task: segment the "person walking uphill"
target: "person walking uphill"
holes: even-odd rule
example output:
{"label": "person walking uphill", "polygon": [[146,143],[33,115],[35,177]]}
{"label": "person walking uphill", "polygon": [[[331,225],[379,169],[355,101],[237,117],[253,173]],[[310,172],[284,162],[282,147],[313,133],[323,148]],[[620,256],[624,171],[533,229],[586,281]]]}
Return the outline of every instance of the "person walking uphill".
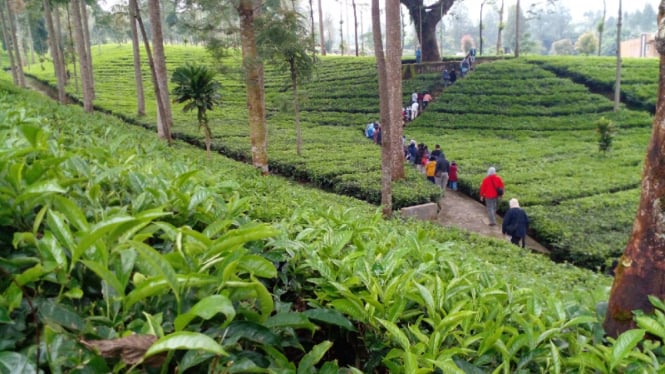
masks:
{"label": "person walking uphill", "polygon": [[509,206],[510,208],[505,215],[502,226],[502,233],[511,236],[511,243],[519,246],[522,241],[522,248],[525,248],[525,244],[529,221],[528,217],[524,210],[520,208],[518,200],[514,198],[509,200]]}
{"label": "person walking uphill", "polygon": [[490,226],[496,226],[496,212],[499,198],[503,196],[504,190],[504,185],[502,179],[496,174],[496,170],[494,167],[490,167],[487,172],[487,176],[483,180],[480,187],[480,199],[485,202],[487,210]]}

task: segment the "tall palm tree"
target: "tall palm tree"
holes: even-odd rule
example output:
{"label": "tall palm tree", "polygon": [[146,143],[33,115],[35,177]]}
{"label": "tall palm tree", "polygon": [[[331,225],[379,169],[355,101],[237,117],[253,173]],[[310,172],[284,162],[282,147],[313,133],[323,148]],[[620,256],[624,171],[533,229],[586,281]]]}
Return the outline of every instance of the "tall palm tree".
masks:
{"label": "tall palm tree", "polygon": [[172,92],[174,96],[173,101],[177,103],[184,103],[183,111],[188,112],[196,109],[199,127],[204,129],[207,156],[210,160],[212,135],[207,116],[207,111],[212,109],[221,103],[221,97],[219,93],[220,83],[214,79],[215,73],[203,65],[186,64],[185,66],[179,67],[175,70],[170,81],[176,85]]}
{"label": "tall palm tree", "polygon": [[137,115],[141,117],[145,115],[145,100],[140,57],[140,49],[136,13],[138,8],[135,0],[130,0],[129,3],[130,28],[132,41],[134,73],[137,96]]}

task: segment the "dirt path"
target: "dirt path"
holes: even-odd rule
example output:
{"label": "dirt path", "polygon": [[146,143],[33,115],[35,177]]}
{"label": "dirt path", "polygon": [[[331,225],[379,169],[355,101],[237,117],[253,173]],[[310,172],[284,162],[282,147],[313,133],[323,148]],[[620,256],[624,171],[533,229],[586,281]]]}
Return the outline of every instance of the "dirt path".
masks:
{"label": "dirt path", "polygon": [[[452,191],[448,189],[443,198],[439,201],[440,211],[438,217],[438,222],[445,227],[454,227],[481,234],[481,235],[508,240],[501,232],[501,226],[502,220],[500,216],[497,216],[497,226],[488,226],[489,221],[485,205],[458,191]],[[531,250],[544,253],[550,253],[547,249],[530,237],[527,237],[526,246]]]}

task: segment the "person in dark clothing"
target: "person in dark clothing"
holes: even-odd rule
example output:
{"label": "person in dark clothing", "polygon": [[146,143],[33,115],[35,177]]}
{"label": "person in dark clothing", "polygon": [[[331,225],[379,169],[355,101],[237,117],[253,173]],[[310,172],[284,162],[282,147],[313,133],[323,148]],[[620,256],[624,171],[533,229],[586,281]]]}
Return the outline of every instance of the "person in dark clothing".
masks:
{"label": "person in dark clothing", "polygon": [[408,154],[410,163],[415,165],[417,157],[417,149],[416,142],[415,140],[411,140],[409,145],[407,149]]}
{"label": "person in dark clothing", "polygon": [[521,241],[522,248],[525,248],[525,241],[529,223],[528,217],[524,210],[520,208],[518,200],[514,198],[509,201],[509,206],[510,208],[504,216],[502,228],[502,233],[511,236],[511,243],[519,246]]}
{"label": "person in dark clothing", "polygon": [[457,75],[455,69],[452,69],[450,73],[450,84],[454,84],[457,78]]}
{"label": "person in dark clothing", "polygon": [[443,152],[440,152],[437,159],[436,174],[435,173],[437,185],[444,191],[446,190],[446,186],[448,182],[449,178],[449,165],[450,165]]}
{"label": "person in dark clothing", "polygon": [[438,158],[442,153],[442,152],[441,148],[439,144],[436,144],[435,147],[436,148],[432,151],[430,155],[434,156]]}

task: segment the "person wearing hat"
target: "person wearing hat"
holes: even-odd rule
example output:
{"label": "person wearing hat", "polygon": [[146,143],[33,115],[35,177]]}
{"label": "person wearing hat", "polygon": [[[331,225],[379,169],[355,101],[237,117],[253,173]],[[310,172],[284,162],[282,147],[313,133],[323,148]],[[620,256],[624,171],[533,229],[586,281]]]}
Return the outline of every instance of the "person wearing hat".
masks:
{"label": "person wearing hat", "polygon": [[528,217],[524,210],[520,208],[518,200],[514,198],[509,200],[509,206],[510,208],[505,215],[502,226],[502,233],[510,236],[511,243],[519,246],[521,241],[522,248],[525,248],[525,240],[529,223]]}

